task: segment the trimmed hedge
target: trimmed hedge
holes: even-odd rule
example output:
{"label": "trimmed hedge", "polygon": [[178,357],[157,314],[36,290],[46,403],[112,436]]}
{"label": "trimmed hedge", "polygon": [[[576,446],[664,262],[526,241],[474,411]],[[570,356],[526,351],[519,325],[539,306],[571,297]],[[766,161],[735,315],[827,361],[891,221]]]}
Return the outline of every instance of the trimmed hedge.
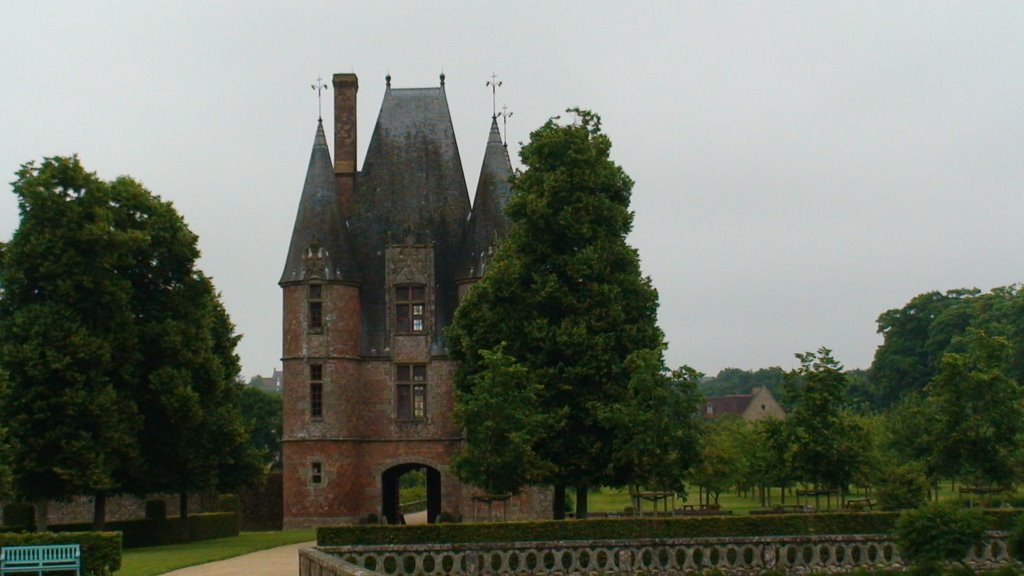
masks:
{"label": "trimmed hedge", "polygon": [[[399,526],[359,525],[318,528],[318,546],[437,544],[531,541],[618,540],[828,534],[892,534],[899,512],[868,512],[863,513],[833,513],[742,516],[690,517],[640,519],[605,519],[468,524],[440,524],[421,526]],[[1021,512],[1014,510],[993,510],[985,512],[991,519],[991,530],[1005,530],[1012,526]]]}
{"label": "trimmed hedge", "polygon": [[[187,529],[183,532],[180,519],[176,517],[164,519],[150,519],[106,522],[106,528],[123,532],[123,544],[125,548],[135,548],[213,539],[239,535],[239,517],[236,513],[216,512],[190,515],[187,520]],[[91,524],[65,524],[49,526],[49,529],[56,532],[70,532],[86,530]]]}
{"label": "trimmed hedge", "polygon": [[42,533],[0,533],[0,546],[46,545],[51,544],[79,544],[81,548],[81,559],[84,576],[107,576],[121,568],[122,544],[122,535],[118,532],[75,532],[55,533],[46,532]]}

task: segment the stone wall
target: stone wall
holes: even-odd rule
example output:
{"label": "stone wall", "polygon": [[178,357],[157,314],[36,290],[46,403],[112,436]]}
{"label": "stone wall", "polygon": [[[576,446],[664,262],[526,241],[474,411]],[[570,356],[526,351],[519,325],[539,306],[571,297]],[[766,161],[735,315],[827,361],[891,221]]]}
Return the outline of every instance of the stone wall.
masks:
{"label": "stone wall", "polygon": [[[887,535],[817,535],[732,538],[704,538],[624,541],[578,541],[420,545],[328,547],[300,551],[300,576],[367,576],[371,574],[390,576],[511,576],[603,573],[678,576],[714,570],[729,576],[754,576],[768,570],[797,575],[814,571],[841,573],[862,569],[905,570],[905,564],[892,537]],[[990,569],[1010,563],[1005,532],[991,532],[982,550],[972,550],[965,560],[975,569]]]}
{"label": "stone wall", "polygon": [[[179,505],[178,495],[153,495],[143,498],[122,495],[107,497],[106,521],[132,520],[145,518],[145,501],[150,500],[165,500],[168,516],[177,516]],[[67,502],[49,501],[46,506],[47,525],[86,523],[93,521],[94,499],[90,497],[76,497]],[[189,500],[189,514],[213,511],[217,509],[217,496],[190,495]],[[3,524],[2,509],[4,503],[0,502],[0,524]]]}

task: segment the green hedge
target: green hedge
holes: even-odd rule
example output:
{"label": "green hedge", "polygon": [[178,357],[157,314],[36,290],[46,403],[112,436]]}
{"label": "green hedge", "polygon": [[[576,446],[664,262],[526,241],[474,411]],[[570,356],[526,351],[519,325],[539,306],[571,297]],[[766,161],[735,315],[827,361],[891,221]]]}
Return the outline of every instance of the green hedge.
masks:
{"label": "green hedge", "polygon": [[[868,512],[864,513],[839,513],[657,518],[651,519],[605,519],[468,524],[441,524],[422,526],[396,526],[362,525],[319,528],[318,533],[318,546],[425,544],[576,540],[628,540],[643,539],[826,534],[890,534],[900,513],[892,512]],[[1009,529],[1020,512],[1013,510],[994,510],[986,513],[992,518],[992,529]]]}
{"label": "green hedge", "polygon": [[[106,523],[107,529],[120,531],[124,534],[123,541],[125,548],[135,548],[203,540],[234,536],[239,534],[239,516],[234,513],[217,512],[190,515],[187,520],[187,531],[182,531],[181,522],[178,518],[133,520],[129,521],[115,521]],[[50,525],[49,529],[56,532],[68,532],[86,530],[91,524]]]}
{"label": "green hedge", "polygon": [[81,557],[84,576],[107,576],[121,568],[122,536],[119,532],[75,532],[55,533],[47,532],[45,533],[0,533],[0,546],[42,545],[53,544],[79,544],[81,548]]}

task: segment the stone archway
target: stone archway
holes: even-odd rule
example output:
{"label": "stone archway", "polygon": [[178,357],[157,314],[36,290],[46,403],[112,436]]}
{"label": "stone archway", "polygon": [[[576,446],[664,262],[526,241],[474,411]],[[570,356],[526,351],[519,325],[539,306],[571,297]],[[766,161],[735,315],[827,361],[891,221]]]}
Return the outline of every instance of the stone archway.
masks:
{"label": "stone archway", "polygon": [[441,511],[441,476],[440,471],[426,464],[412,462],[397,465],[387,469],[381,474],[382,498],[382,515],[389,524],[400,524],[404,522],[400,507],[400,480],[403,475],[413,470],[424,469],[426,473],[427,515],[427,523],[435,523]]}

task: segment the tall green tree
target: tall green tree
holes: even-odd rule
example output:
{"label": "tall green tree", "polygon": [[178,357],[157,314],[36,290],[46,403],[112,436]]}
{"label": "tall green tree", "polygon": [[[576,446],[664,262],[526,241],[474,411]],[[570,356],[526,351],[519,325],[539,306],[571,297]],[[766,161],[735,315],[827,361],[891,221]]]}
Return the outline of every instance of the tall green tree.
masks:
{"label": "tall green tree", "polygon": [[85,170],[76,158],[53,158],[23,166],[13,187],[18,198],[22,221],[0,260],[0,363],[10,374],[11,385],[1,407],[11,427],[18,492],[32,499],[62,499],[85,494],[95,496],[95,525],[103,526],[106,495],[122,492],[189,491],[215,487],[226,464],[238,465],[250,450],[236,408],[234,383],[238,370],[233,328],[208,278],[196,269],[197,239],[171,205],[126,176],[107,183]]}
{"label": "tall green tree", "polygon": [[545,480],[555,486],[554,515],[561,517],[566,485],[577,487],[577,511],[585,516],[587,488],[612,481],[614,432],[600,415],[604,407],[627,401],[630,372],[625,359],[638,350],[661,350],[664,336],[656,324],[657,294],[648,278],[641,275],[637,252],[625,242],[633,222],[629,206],[632,181],[609,157],[612,142],[601,130],[600,117],[586,110],[569,110],[575,119],[565,124],[554,118],[535,131],[520,153],[525,170],[512,177],[513,194],[505,210],[512,226],[489,264],[487,275],[470,290],[447,334],[451,353],[461,364],[456,378],[464,403],[473,392],[471,377],[489,369],[483,352],[502,349],[526,370],[525,385],[536,386],[538,413],[551,417],[554,424],[532,443],[540,461],[555,465]]}
{"label": "tall green tree", "polygon": [[660,350],[641,350],[627,358],[627,367],[631,373],[625,402],[602,406],[600,416],[613,433],[613,465],[616,477],[613,484],[629,484],[654,490],[681,493],[685,491],[684,480],[687,474],[700,460],[702,428],[700,414],[703,398],[696,388],[703,375],[687,365],[670,372],[663,365]]}
{"label": "tall green tree", "polygon": [[787,394],[795,408],[787,415],[786,423],[793,446],[793,462],[798,478],[817,487],[846,489],[862,464],[866,447],[860,442],[866,435],[845,408],[847,379],[841,364],[833,358],[829,349],[821,348],[816,353],[810,352],[796,355],[802,366],[786,374]]}
{"label": "tall green tree", "polygon": [[499,346],[495,351],[482,351],[483,368],[480,372],[468,375],[463,390],[457,391],[455,419],[466,433],[467,441],[452,463],[456,474],[464,480],[482,488],[490,494],[518,494],[523,486],[540,483],[555,467],[537,453],[537,440],[546,436],[548,428],[557,428],[568,409],[553,415],[539,410],[538,399],[541,387],[529,379],[527,370]]}
{"label": "tall green tree", "polygon": [[249,385],[241,388],[238,399],[239,411],[249,433],[251,444],[258,452],[264,466],[268,468],[280,468],[282,425],[282,398],[280,394],[265,391]]}
{"label": "tall green tree", "polygon": [[691,482],[702,487],[708,496],[708,504],[712,497],[717,505],[720,493],[744,482],[747,478],[746,457],[752,444],[753,434],[748,424],[738,416],[729,414],[705,422],[699,462],[688,476]]}
{"label": "tall green tree", "polygon": [[1005,373],[1011,347],[1005,338],[992,336],[972,329],[963,337],[964,353],[948,353],[943,356],[940,372],[926,390],[934,407],[937,430],[932,440],[937,470],[947,477],[959,477],[978,485],[987,486],[1012,487],[1020,479],[1024,460],[1024,389]]}
{"label": "tall green tree", "polygon": [[28,500],[63,499],[82,494],[96,497],[96,523],[102,525],[106,494],[120,492],[138,461],[139,447],[136,435],[142,424],[131,392],[138,375],[138,359],[143,353],[138,344],[131,281],[121,272],[134,265],[129,248],[138,240],[136,231],[122,226],[115,214],[119,200],[112,186],[86,171],[76,158],[55,158],[22,167],[12,188],[19,201],[21,223],[4,250],[0,268],[0,366],[9,374],[10,386],[0,404],[11,438],[17,492]]}
{"label": "tall green tree", "polygon": [[[10,447],[8,443],[7,433],[3,423],[0,421],[0,500],[4,500],[10,497],[12,493],[12,470],[10,465],[11,459]],[[4,398],[7,385],[7,381],[6,374],[0,368],[0,402]],[[0,255],[4,246],[0,243]]]}

